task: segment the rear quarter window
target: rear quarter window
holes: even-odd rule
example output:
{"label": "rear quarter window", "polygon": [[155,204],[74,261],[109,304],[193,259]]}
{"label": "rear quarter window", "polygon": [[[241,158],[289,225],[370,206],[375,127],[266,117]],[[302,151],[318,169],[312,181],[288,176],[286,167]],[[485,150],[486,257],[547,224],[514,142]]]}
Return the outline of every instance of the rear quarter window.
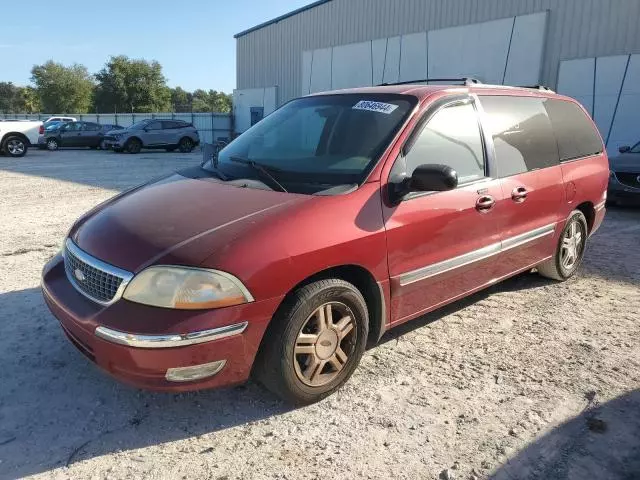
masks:
{"label": "rear quarter window", "polygon": [[485,123],[493,139],[499,177],[507,177],[538,169],[545,168],[559,164],[558,148],[551,123],[544,105],[546,99],[533,97],[499,96],[480,96],[480,102],[485,112]]}
{"label": "rear quarter window", "polygon": [[560,161],[567,161],[592,155],[602,153],[603,149],[602,139],[592,122],[581,108],[576,104],[569,101],[553,99],[546,99],[544,103],[552,124],[555,136],[557,139]]}

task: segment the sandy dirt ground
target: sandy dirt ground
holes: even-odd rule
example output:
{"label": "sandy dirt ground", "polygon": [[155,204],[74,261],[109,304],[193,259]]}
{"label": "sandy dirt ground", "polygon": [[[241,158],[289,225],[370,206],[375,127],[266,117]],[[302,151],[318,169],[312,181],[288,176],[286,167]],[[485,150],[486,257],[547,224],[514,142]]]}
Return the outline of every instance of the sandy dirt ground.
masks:
{"label": "sandy dirt ground", "polygon": [[160,174],[199,162],[199,154],[181,155],[153,152],[134,156],[77,150],[53,152],[31,151],[21,160],[0,157],[0,477],[70,478],[353,479],[484,479],[640,479],[640,209],[610,209],[603,228],[591,238],[583,268],[575,278],[560,285],[531,273],[517,277],[386,334],[381,344],[368,350],[355,374],[341,391],[318,404],[294,410],[254,383],[231,389],[177,395],[142,392],[120,384],[99,371],[68,342],[40,296],[39,279],[43,263],[58,250],[68,228],[81,213],[117,192]]}

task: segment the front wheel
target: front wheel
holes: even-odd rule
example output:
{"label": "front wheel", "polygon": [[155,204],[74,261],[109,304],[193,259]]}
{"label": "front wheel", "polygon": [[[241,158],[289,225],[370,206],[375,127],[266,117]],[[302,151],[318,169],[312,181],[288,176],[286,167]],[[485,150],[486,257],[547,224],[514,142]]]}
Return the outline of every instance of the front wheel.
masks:
{"label": "front wheel", "polygon": [[124,148],[128,153],[133,154],[137,154],[141,151],[142,147],[142,145],[140,141],[134,138],[129,140],[125,144]]}
{"label": "front wheel", "polygon": [[364,297],[354,285],[339,279],[328,279],[314,282],[296,290],[277,312],[266,334],[254,365],[254,374],[260,382],[283,399],[295,404],[308,404],[318,401],[334,392],[347,381],[357,366],[364,352],[368,333],[368,312]]}
{"label": "front wheel", "polygon": [[586,219],[583,213],[578,210],[574,210],[570,215],[560,236],[554,256],[537,267],[538,273],[545,277],[560,281],[565,281],[574,275],[583,259],[585,251],[588,234],[588,227]]}
{"label": "front wheel", "polygon": [[23,138],[16,136],[9,136],[5,141],[3,150],[10,156],[15,158],[22,157],[26,154],[28,148],[26,143]]}

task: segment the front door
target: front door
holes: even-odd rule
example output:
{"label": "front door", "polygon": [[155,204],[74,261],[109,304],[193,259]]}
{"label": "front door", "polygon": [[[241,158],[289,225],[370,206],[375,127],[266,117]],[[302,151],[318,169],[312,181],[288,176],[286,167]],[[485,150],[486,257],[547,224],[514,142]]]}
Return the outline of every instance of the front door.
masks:
{"label": "front door", "polygon": [[164,134],[161,121],[156,120],[147,124],[145,128],[141,133],[142,138],[144,146],[154,146],[166,144],[166,142],[164,138]]}
{"label": "front door", "polygon": [[81,136],[81,131],[83,122],[71,122],[61,127],[60,142],[60,146],[70,147],[74,147],[79,145]]}
{"label": "front door", "polygon": [[502,250],[498,264],[500,278],[516,271],[532,267],[553,254],[557,240],[559,216],[564,195],[564,189],[556,139],[545,106],[546,98],[505,96],[479,96],[484,115],[485,123],[490,133],[489,147],[494,149],[498,174],[503,194],[497,209],[501,234]]}
{"label": "front door", "polygon": [[425,115],[429,118],[420,132],[414,132],[415,142],[410,141],[412,147],[397,159],[389,175],[390,183],[406,175],[410,176],[417,166],[423,164],[446,164],[457,171],[460,185],[454,190],[442,192],[411,193],[395,205],[383,205],[383,214],[387,232],[388,262],[391,280],[391,323],[399,323],[426,312],[491,282],[495,272],[494,259],[501,249],[495,207],[501,198],[502,192],[499,181],[491,178],[474,99],[466,96],[458,96],[426,110]]}

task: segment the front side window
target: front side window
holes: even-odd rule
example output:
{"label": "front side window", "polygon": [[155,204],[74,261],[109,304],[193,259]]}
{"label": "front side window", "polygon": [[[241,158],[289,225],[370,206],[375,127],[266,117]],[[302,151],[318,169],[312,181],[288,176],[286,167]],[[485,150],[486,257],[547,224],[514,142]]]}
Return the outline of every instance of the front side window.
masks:
{"label": "front side window", "polygon": [[502,178],[559,164],[558,153],[558,148],[551,124],[544,105],[546,99],[533,97],[497,96],[480,96],[480,102],[485,112],[486,124],[492,136],[495,150],[498,173]]}
{"label": "front side window", "polygon": [[133,124],[129,127],[127,127],[131,130],[141,130],[147,127],[147,126],[150,122],[150,120],[143,120]]}
{"label": "front side window", "polygon": [[76,122],[72,123],[67,123],[64,128],[63,131],[67,132],[71,132],[80,131],[82,127],[82,123],[80,122]]}
{"label": "front side window", "polygon": [[[248,130],[218,153],[218,167],[226,176],[246,178],[256,176],[246,162],[254,162],[273,173],[288,191],[300,193],[314,193],[336,186],[361,183],[369,173],[417,103],[417,98],[398,94],[341,94],[306,97],[290,102]],[[211,162],[209,168],[214,168]]]}
{"label": "front side window", "polygon": [[435,113],[420,133],[411,149],[405,157],[401,157],[394,166],[394,174],[404,173],[398,170],[404,170],[407,176],[411,176],[416,167],[423,164],[441,164],[449,166],[457,172],[459,184],[467,183],[485,177],[484,150],[479,127],[477,114],[473,105],[469,103],[460,103],[444,107]]}
{"label": "front side window", "polygon": [[148,123],[146,127],[144,127],[148,130],[161,130],[162,128],[162,123],[159,121],[153,121],[149,123]]}

